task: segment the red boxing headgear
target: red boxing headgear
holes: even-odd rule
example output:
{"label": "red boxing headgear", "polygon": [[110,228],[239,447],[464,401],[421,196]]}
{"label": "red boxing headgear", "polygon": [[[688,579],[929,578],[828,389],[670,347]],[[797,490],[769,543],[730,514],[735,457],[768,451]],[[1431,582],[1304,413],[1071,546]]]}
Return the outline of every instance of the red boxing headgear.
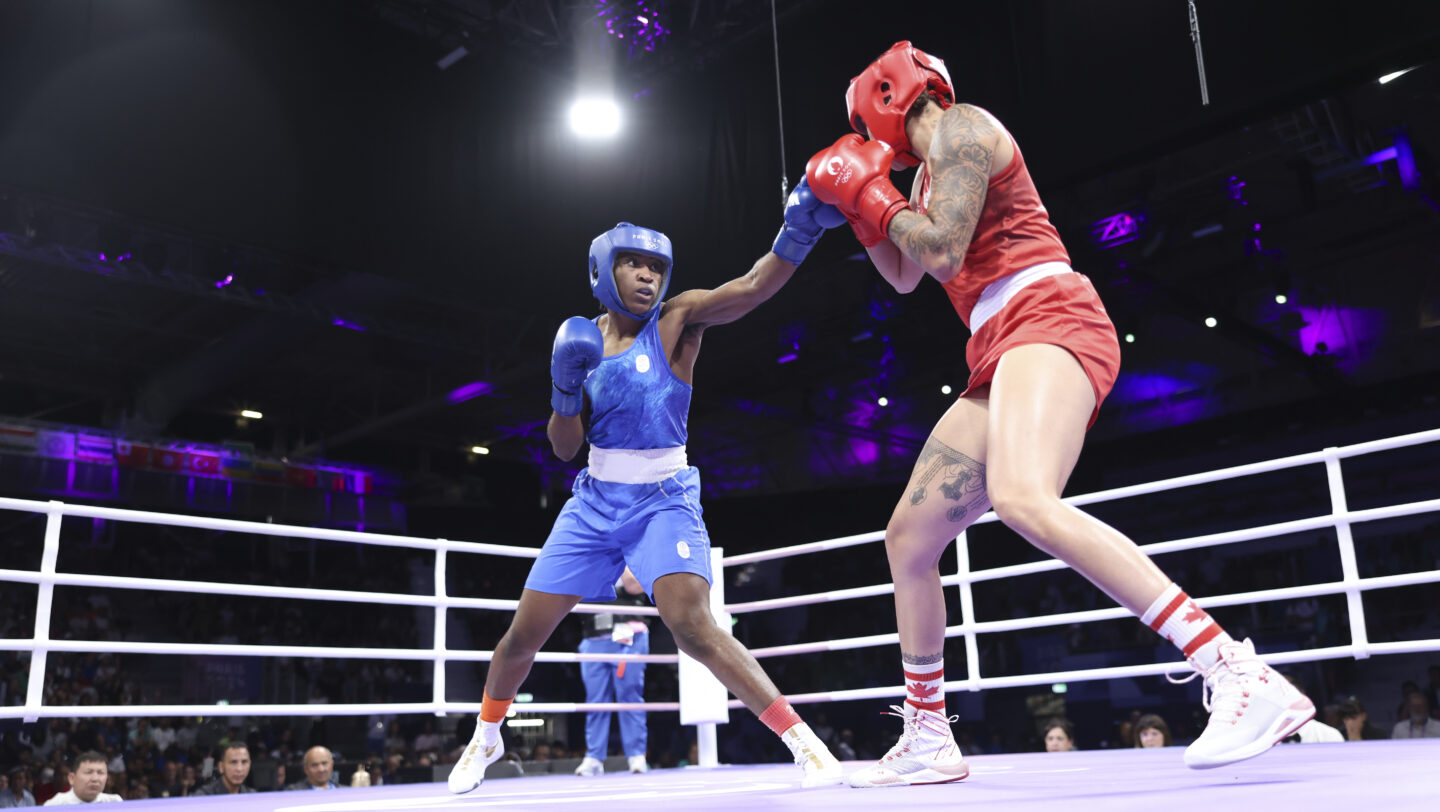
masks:
{"label": "red boxing headgear", "polygon": [[852,127],[862,135],[868,135],[891,146],[896,156],[892,164],[896,170],[917,166],[923,159],[914,153],[905,131],[905,118],[912,104],[925,90],[935,91],[942,109],[950,107],[955,98],[949,74],[942,60],[913,47],[909,41],[901,41],[894,45],[852,80],[846,94],[847,111]]}

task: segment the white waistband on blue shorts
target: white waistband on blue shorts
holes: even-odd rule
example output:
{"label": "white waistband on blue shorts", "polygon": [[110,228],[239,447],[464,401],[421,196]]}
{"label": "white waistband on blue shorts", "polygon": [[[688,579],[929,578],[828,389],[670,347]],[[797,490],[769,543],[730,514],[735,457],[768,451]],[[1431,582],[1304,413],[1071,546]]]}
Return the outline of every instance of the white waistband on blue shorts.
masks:
{"label": "white waistband on blue shorts", "polygon": [[626,449],[604,449],[591,446],[588,455],[589,476],[597,480],[627,484],[643,484],[660,482],[689,467],[685,446],[668,448],[636,450]]}
{"label": "white waistband on blue shorts", "polygon": [[972,334],[977,333],[982,325],[997,313],[1024,287],[1040,279],[1060,274],[1074,272],[1067,263],[1055,261],[1031,266],[990,283],[982,292],[970,315],[970,329]]}

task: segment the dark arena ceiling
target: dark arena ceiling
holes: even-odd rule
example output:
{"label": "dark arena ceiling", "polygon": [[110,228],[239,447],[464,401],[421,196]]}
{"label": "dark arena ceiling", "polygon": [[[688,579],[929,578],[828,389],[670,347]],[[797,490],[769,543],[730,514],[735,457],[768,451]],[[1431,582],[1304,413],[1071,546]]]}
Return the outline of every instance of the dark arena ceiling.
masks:
{"label": "dark arena ceiling", "polygon": [[[597,312],[581,273],[590,238],[622,219],[665,230],[677,246],[672,293],[732,279],[768,249],[780,220],[782,184],[798,180],[807,157],[846,131],[843,94],[850,76],[901,38],[946,59],[960,98],[994,111],[1015,134],[1077,268],[1093,278],[1123,335],[1124,372],[1093,433],[1092,445],[1151,439],[1190,425],[1207,432],[1435,412],[1440,348],[1440,3],[1197,0],[1209,105],[1203,104],[1186,0],[1017,0],[1003,3],[714,0],[377,0],[237,3],[206,0],[7,0],[0,20],[0,415],[206,442],[240,438],[272,453],[385,466],[413,484],[417,499],[464,498],[466,481],[541,477],[553,487],[570,470],[547,452],[548,362],[553,331],[566,316]],[[741,322],[709,331],[697,370],[689,449],[713,493],[780,493],[899,480],[965,375],[964,329],[933,281],[899,297],[863,261],[848,229],[829,233],[789,286]],[[611,141],[578,140],[564,124],[572,97],[606,88],[623,102],[624,129]],[[236,421],[241,408],[263,410],[262,421]]]}

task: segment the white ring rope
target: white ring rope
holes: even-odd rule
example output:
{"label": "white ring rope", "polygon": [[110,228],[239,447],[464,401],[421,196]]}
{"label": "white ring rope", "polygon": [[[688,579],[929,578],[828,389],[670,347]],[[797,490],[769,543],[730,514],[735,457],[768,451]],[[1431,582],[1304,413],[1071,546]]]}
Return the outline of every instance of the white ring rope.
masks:
{"label": "white ring rope", "polygon": [[[517,600],[450,597],[445,590],[445,557],[452,552],[534,559],[536,548],[313,528],[0,497],[0,508],[47,515],[40,570],[0,569],[0,581],[38,584],[34,638],[0,640],[0,650],[31,652],[31,679],[26,705],[0,708],[0,718],[99,716],[211,716],[356,715],[376,713],[474,713],[481,703],[448,701],[443,694],[446,661],[490,661],[494,651],[450,650],[444,639],[446,609],[515,611]],[[55,571],[62,519],[69,516],[274,536],[430,550],[436,554],[434,594],[385,593],[65,573]],[[428,703],[251,705],[47,706],[41,701],[48,652],[384,659],[433,662],[435,668],[434,701]],[[425,607],[437,611],[433,644],[423,648],[377,648],[52,640],[48,637],[54,586],[78,586]],[[1440,429],[1066,498],[1065,503],[1080,506],[1315,464],[1326,465],[1332,511],[1320,516],[1143,545],[1141,551],[1155,555],[1333,528],[1337,531],[1343,573],[1340,581],[1198,598],[1200,606],[1214,607],[1342,594],[1349,600],[1351,644],[1267,655],[1267,661],[1279,664],[1337,658],[1440,650],[1440,639],[1371,643],[1366,636],[1361,592],[1440,582],[1440,570],[1359,578],[1350,526],[1354,524],[1440,512],[1440,499],[1352,511],[1347,508],[1340,459],[1439,441]],[[946,692],[1164,674],[1185,667],[1179,662],[996,677],[979,675],[976,635],[1128,618],[1132,614],[1120,607],[976,622],[972,584],[1066,568],[1056,559],[970,572],[964,533],[957,544],[958,572],[941,577],[942,587],[960,587],[963,623],[946,628],[946,636],[966,638],[968,678],[945,683]],[[731,615],[893,594],[893,583],[726,605]],[[723,558],[723,567],[739,566],[883,541],[883,530]],[[897,644],[897,633],[751,649],[757,659]],[[524,714],[620,710],[675,711],[681,703],[517,703],[513,709]],[[614,662],[677,663],[674,654],[634,655],[539,652],[534,660],[547,663]],[[903,694],[903,686],[786,695],[792,703],[888,698]],[[613,612],[612,605],[578,604],[576,613]],[[627,613],[657,615],[655,607],[627,607]],[[991,511],[976,523],[998,521]],[[718,577],[715,586],[718,596],[726,579]]]}

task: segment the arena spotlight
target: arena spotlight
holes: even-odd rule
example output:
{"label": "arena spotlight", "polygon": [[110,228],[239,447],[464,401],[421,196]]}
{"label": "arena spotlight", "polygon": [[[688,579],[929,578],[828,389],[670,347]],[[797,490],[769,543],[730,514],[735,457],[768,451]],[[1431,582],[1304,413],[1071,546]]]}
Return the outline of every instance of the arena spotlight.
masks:
{"label": "arena spotlight", "polygon": [[943,395],[947,395],[951,394],[952,390],[951,386],[947,384],[941,386],[940,390]]}
{"label": "arena spotlight", "polygon": [[1127,332],[1124,336],[1124,341],[1127,343],[1135,343],[1135,334]]}
{"label": "arena spotlight", "polygon": [[1414,66],[1400,70],[1385,74],[1378,79],[1379,84],[1386,84],[1415,69]]}
{"label": "arena spotlight", "polygon": [[259,411],[248,409],[243,409],[240,413],[241,417],[258,420],[263,418],[263,413]]}
{"label": "arena spotlight", "polygon": [[1274,298],[1274,301],[1278,304],[1286,304],[1288,301],[1288,297],[1283,293],[1277,293]]}
{"label": "arena spotlight", "polygon": [[1206,317],[1204,322],[1207,327],[1212,328],[1216,327],[1218,323],[1217,319],[1213,317]]}
{"label": "arena spotlight", "polygon": [[569,117],[570,125],[574,133],[583,138],[611,138],[619,132],[621,125],[620,111],[615,102],[607,98],[590,97],[577,100],[570,108]]}
{"label": "arena spotlight", "polygon": [[879,406],[884,407],[889,406],[889,398],[883,397],[878,398],[877,402]]}
{"label": "arena spotlight", "polygon": [[479,445],[471,446],[471,452],[478,455],[488,455],[491,450],[487,447]]}

